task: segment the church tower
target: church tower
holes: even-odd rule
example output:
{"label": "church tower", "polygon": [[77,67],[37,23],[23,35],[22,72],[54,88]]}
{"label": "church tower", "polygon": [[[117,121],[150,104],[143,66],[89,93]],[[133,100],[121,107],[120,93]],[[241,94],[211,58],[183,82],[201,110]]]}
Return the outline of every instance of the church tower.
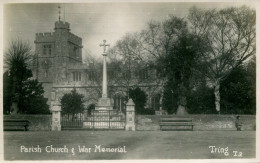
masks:
{"label": "church tower", "polygon": [[53,85],[63,85],[68,83],[69,77],[68,79],[69,73],[69,65],[74,64],[82,64],[82,39],[75,35],[70,32],[70,24],[67,22],[60,21],[60,15],[59,20],[55,22],[54,33],[36,33],[36,37],[34,42],[35,44],[35,56],[33,66],[33,72],[34,78],[38,79],[38,81],[42,83],[44,88],[45,93],[44,96],[47,97],[51,97],[51,92]]}

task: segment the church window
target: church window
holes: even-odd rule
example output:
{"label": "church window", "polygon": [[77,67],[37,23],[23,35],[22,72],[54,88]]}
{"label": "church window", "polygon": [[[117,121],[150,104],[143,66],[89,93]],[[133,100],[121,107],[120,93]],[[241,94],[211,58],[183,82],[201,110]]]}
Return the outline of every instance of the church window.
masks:
{"label": "church window", "polygon": [[78,52],[78,48],[76,47],[74,47],[73,52],[75,57],[78,58],[79,58]]}
{"label": "church window", "polygon": [[90,81],[94,81],[96,77],[96,75],[95,71],[89,71],[88,76],[89,74],[89,79]]}
{"label": "church window", "polygon": [[51,55],[52,49],[51,45],[43,45],[43,55]]}
{"label": "church window", "polygon": [[73,73],[73,81],[81,81],[81,72],[76,71],[74,72]]}
{"label": "church window", "polygon": [[142,70],[139,72],[139,78],[143,80],[148,79],[148,68],[146,68]]}

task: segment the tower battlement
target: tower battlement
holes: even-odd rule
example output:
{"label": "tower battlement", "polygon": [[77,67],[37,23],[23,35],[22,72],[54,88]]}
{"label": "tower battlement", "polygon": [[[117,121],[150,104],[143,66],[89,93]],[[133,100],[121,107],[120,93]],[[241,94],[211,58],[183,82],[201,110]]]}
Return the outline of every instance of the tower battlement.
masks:
{"label": "tower battlement", "polygon": [[45,32],[43,33],[36,33],[36,40],[34,41],[38,42],[47,41],[51,41],[51,43],[54,39],[54,33],[52,32]]}
{"label": "tower battlement", "polygon": [[43,33],[36,33],[36,36],[39,37],[52,36],[55,34],[52,32],[45,32]]}
{"label": "tower battlement", "polygon": [[70,24],[67,22],[60,21],[56,21],[55,24],[55,29],[66,29],[70,30]]}

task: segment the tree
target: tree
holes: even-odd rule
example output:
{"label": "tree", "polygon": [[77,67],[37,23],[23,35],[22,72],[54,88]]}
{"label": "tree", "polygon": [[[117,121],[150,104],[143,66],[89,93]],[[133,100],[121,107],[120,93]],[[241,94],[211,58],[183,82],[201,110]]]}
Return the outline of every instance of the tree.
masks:
{"label": "tree", "polygon": [[[115,84],[124,85],[127,89],[128,95],[129,97],[129,91],[131,88],[135,88],[138,84],[142,82],[142,81],[139,77],[139,72],[144,68],[146,64],[144,62],[143,58],[142,49],[138,41],[138,39],[139,35],[137,33],[133,34],[128,33],[119,40],[117,42],[115,46],[111,48],[109,52],[109,56],[108,56],[110,61],[109,65],[113,65],[113,70],[116,75],[116,79],[113,84]],[[140,64],[140,63],[144,63],[145,64]]]}
{"label": "tree", "polygon": [[[217,112],[214,107],[214,103],[215,99],[213,92],[213,88],[208,86],[206,81],[204,77],[198,76],[196,80],[196,86],[191,91],[188,98],[188,109],[189,113],[196,114],[216,114]],[[198,75],[197,73],[196,75]],[[198,78],[200,77],[200,79]]]}
{"label": "tree", "polygon": [[84,109],[84,105],[85,99],[84,101],[84,96],[76,92],[76,91],[75,87],[70,93],[64,94],[62,98],[61,99],[61,105],[62,113],[65,114],[71,114],[72,116],[72,120],[74,120],[75,114],[84,112],[85,107]]}
{"label": "tree", "polygon": [[4,60],[5,66],[8,70],[8,75],[11,79],[8,81],[12,82],[10,91],[12,95],[11,102],[11,110],[15,115],[18,111],[19,113],[18,106],[19,102],[21,97],[22,97],[20,93],[20,89],[22,86],[22,82],[32,76],[32,72],[28,69],[27,68],[28,64],[31,60],[32,54],[31,48],[28,43],[21,42],[23,41],[19,39],[10,43],[10,46],[5,54],[5,56]]}
{"label": "tree", "polygon": [[175,44],[173,48],[171,49],[169,54],[165,56],[165,57],[166,75],[168,79],[168,81],[172,82],[171,85],[171,91],[173,91],[177,98],[177,110],[176,114],[185,114],[187,111],[187,97],[189,96],[191,89],[191,83],[190,83],[192,76],[192,71],[195,64],[195,61],[197,57],[197,47],[199,47],[199,40],[198,40],[190,34],[189,33],[186,26],[184,26],[182,31],[178,37],[178,40],[173,44]]}
{"label": "tree", "polygon": [[215,102],[216,111],[220,112],[220,86],[222,81],[229,76],[232,71],[237,67],[245,62],[249,58],[255,54],[255,38],[256,34],[255,27],[256,16],[255,11],[245,6],[238,8],[227,8],[219,10],[205,10],[199,9],[195,7],[191,8],[189,14],[188,18],[191,24],[192,30],[195,36],[198,37],[203,38],[204,42],[203,46],[199,47],[200,55],[200,59],[197,60],[196,70],[204,74],[206,78],[210,80],[211,84],[214,88]]}
{"label": "tree", "polygon": [[[190,88],[190,79],[192,75],[192,70],[197,53],[197,47],[199,47],[201,42],[198,38],[193,36],[188,29],[187,22],[183,19],[174,16],[170,16],[170,18],[161,23],[157,22],[151,22],[148,24],[148,28],[141,33],[142,37],[142,41],[144,50],[146,50],[151,61],[152,65],[157,71],[160,75],[160,80],[164,81],[163,86],[164,84],[164,95],[169,94],[168,99],[164,98],[164,102],[168,101],[173,99],[171,91],[173,91],[176,96],[177,103],[177,114],[186,114],[187,98]],[[172,108],[170,111],[168,107],[168,112],[176,112],[172,110],[176,110]]]}
{"label": "tree", "polygon": [[167,111],[168,114],[172,114],[177,112],[178,105],[177,101],[178,103],[178,96],[177,91],[175,91],[176,86],[177,88],[177,83],[172,81],[172,79],[171,79],[169,80],[168,80],[166,84],[164,86],[163,91],[164,89],[163,94],[163,99],[162,101],[163,109]]}
{"label": "tree", "polygon": [[147,100],[147,96],[144,91],[143,91],[138,87],[134,89],[130,89],[129,94],[130,98],[132,99],[135,104],[135,106],[137,114],[142,114],[145,106]]}
{"label": "tree", "polygon": [[4,59],[5,67],[8,70],[4,74],[4,113],[8,114],[10,113],[14,114],[19,113],[26,113],[30,114],[45,113],[49,113],[48,106],[46,103],[47,101],[43,96],[44,91],[41,85],[37,80],[29,80],[32,76],[32,71],[28,68],[28,64],[31,62],[32,54],[31,48],[28,43],[24,43],[22,40],[18,39],[19,40],[12,41],[9,48],[5,53]]}
{"label": "tree", "polygon": [[11,90],[12,90],[13,86],[13,82],[8,71],[6,71],[3,76],[3,113],[5,114],[9,114],[11,110],[12,98],[13,94]]}
{"label": "tree", "polygon": [[222,96],[221,105],[222,109],[222,113],[235,114],[255,114],[256,112],[256,68],[255,61],[253,60],[246,65],[237,67],[237,68],[233,70],[229,76],[222,82],[222,87],[220,88],[220,92]]}
{"label": "tree", "polygon": [[22,84],[21,93],[20,91],[22,97],[19,102],[19,111],[26,114],[50,114],[49,107],[47,104],[48,99],[43,97],[44,91],[44,90],[41,83],[39,83],[37,79],[29,79],[25,81],[24,80]]}
{"label": "tree", "polygon": [[[192,68],[196,53],[196,48],[199,47],[200,40],[189,33],[187,23],[185,20],[171,15],[170,18],[161,23],[161,22],[152,21],[148,23],[147,27],[139,33],[132,34],[128,34],[116,43],[118,44],[110,51],[115,56],[119,56],[119,61],[128,69],[117,69],[130,74],[133,71],[139,73],[146,64],[150,71],[156,71],[156,77],[151,80],[159,86],[166,86],[168,81],[175,82],[172,89],[178,97],[177,98],[178,105],[177,114],[184,114],[186,111],[186,102],[187,104],[186,96],[188,95],[190,82],[189,81],[192,75]],[[128,88],[134,83],[137,84],[142,82],[141,80],[135,79],[129,76],[125,81]]]}

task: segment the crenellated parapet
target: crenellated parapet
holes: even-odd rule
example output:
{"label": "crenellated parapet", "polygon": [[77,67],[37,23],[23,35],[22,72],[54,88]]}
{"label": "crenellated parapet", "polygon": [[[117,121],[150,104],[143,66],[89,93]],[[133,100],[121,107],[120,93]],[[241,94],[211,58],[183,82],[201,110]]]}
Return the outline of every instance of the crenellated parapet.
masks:
{"label": "crenellated parapet", "polygon": [[69,36],[68,41],[72,43],[81,47],[82,48],[83,47],[82,44],[82,38],[79,37],[71,33],[69,33]]}
{"label": "crenellated parapet", "polygon": [[43,33],[36,33],[36,36],[35,43],[46,42],[54,42],[54,33],[52,32],[47,32]]}
{"label": "crenellated parapet", "polygon": [[58,29],[66,29],[70,30],[70,24],[67,22],[60,21],[56,21],[55,24],[55,30]]}

